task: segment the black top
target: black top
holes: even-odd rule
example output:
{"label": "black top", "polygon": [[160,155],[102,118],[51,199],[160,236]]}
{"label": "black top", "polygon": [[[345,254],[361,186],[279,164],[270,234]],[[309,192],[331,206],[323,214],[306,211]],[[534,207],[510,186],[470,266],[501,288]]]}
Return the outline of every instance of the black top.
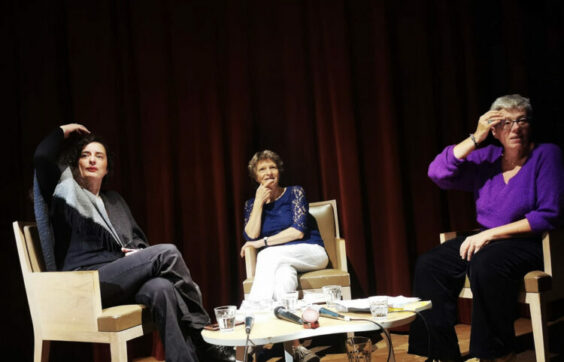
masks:
{"label": "black top", "polygon": [[[81,215],[78,211],[68,204],[64,197],[54,196],[54,192],[63,171],[57,162],[64,137],[63,129],[57,128],[42,141],[37,148],[34,155],[34,167],[40,191],[48,206],[50,219],[53,229],[55,243],[54,248],[56,265],[58,270],[72,270],[95,267],[115,260],[124,256],[120,246],[108,231],[92,220]],[[126,203],[116,191],[101,191],[100,195],[111,223],[122,243],[130,248],[143,248],[149,246],[146,237],[135,221]]]}

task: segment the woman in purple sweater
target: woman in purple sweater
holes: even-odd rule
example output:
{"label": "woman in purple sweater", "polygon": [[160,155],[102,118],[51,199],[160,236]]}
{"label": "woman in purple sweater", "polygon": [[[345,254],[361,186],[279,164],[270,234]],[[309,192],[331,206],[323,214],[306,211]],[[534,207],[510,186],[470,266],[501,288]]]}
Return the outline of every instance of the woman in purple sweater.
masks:
{"label": "woman in purple sweater", "polygon": [[[513,323],[516,316],[518,291],[524,276],[529,271],[542,268],[542,249],[539,234],[560,226],[564,207],[564,172],[561,150],[554,144],[536,144],[531,140],[532,109],[529,99],[518,95],[508,95],[496,99],[489,110],[479,118],[476,131],[459,144],[446,147],[429,166],[428,176],[442,189],[455,189],[473,192],[476,204],[477,220],[482,227],[481,231],[471,236],[452,239],[421,256],[417,262],[414,281],[414,294],[423,299],[431,299],[434,307],[425,313],[430,332],[430,358],[444,360],[461,360],[455,330],[457,297],[468,274],[473,295],[472,324],[470,346],[470,354],[476,358],[510,360],[513,355],[515,340]],[[409,353],[424,355],[429,353],[427,331],[420,320],[412,325],[409,342]],[[478,148],[490,133],[502,144]]]}

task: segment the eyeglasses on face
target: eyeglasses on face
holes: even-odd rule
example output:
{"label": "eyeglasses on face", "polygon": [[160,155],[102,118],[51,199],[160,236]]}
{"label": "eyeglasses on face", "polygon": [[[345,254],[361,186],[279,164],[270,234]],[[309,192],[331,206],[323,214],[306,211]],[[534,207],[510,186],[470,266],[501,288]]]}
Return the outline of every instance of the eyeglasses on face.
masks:
{"label": "eyeglasses on face", "polygon": [[513,124],[517,124],[520,127],[524,127],[529,125],[529,119],[524,117],[514,120],[506,119],[501,121],[499,124],[504,129],[511,129],[513,125]]}

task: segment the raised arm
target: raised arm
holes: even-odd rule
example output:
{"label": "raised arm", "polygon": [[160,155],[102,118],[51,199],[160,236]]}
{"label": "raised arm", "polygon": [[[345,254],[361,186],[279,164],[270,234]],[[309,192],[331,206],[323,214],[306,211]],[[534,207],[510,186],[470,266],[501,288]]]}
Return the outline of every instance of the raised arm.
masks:
{"label": "raised arm", "polygon": [[[292,219],[293,225],[287,228],[274,235],[268,237],[268,246],[279,245],[292,241],[301,239],[304,237],[304,233],[307,229],[306,223],[308,210],[308,206],[303,188],[299,187],[294,187],[292,190]],[[264,239],[255,240],[249,239],[242,247],[240,253],[241,257],[244,257],[244,251],[246,247],[260,248],[266,246]],[[260,234],[260,229],[259,232],[255,237],[256,239]],[[246,228],[245,231],[247,233]]]}
{"label": "raised arm", "polygon": [[454,155],[457,159],[465,159],[470,153],[476,149],[478,145],[486,139],[491,129],[498,124],[504,119],[505,115],[502,110],[493,110],[487,112],[480,117],[475,132],[454,147],[453,151]]}
{"label": "raised arm", "polygon": [[85,126],[77,124],[68,124],[59,127],[49,134],[38,146],[34,154],[34,167],[40,190],[44,199],[50,202],[51,196],[60,177],[61,173],[58,163],[58,159],[62,142],[66,138],[73,132],[89,133]]}
{"label": "raised arm", "polygon": [[261,184],[257,188],[253,204],[246,204],[245,209],[245,226],[244,230],[246,235],[245,235],[247,240],[252,240],[258,238],[261,232],[262,213],[264,204],[270,199],[272,192],[271,188],[268,188],[273,181],[268,181],[265,185]]}

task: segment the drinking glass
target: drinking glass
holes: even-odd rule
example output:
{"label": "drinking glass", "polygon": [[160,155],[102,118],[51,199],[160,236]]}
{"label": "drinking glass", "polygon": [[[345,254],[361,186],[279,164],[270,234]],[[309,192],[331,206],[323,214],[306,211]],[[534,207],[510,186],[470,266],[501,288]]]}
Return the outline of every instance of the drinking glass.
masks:
{"label": "drinking glass", "polygon": [[230,332],[234,330],[236,313],[237,307],[233,305],[228,305],[224,306],[214,307],[215,316],[221,332]]}
{"label": "drinking glass", "polygon": [[388,296],[375,296],[369,298],[370,311],[373,318],[377,320],[386,318],[388,313]]}
{"label": "drinking glass", "polygon": [[329,285],[327,286],[323,286],[322,289],[323,293],[325,297],[326,304],[328,307],[332,307],[335,308],[336,306],[336,301],[342,300],[341,299],[341,286],[335,285]]}
{"label": "drinking glass", "polygon": [[284,308],[290,311],[295,311],[297,306],[298,297],[299,293],[297,291],[293,292],[289,292],[282,295],[281,301]]}
{"label": "drinking glass", "polygon": [[372,344],[370,339],[366,337],[358,336],[347,338],[345,345],[348,359],[349,362],[367,362],[371,361]]}

